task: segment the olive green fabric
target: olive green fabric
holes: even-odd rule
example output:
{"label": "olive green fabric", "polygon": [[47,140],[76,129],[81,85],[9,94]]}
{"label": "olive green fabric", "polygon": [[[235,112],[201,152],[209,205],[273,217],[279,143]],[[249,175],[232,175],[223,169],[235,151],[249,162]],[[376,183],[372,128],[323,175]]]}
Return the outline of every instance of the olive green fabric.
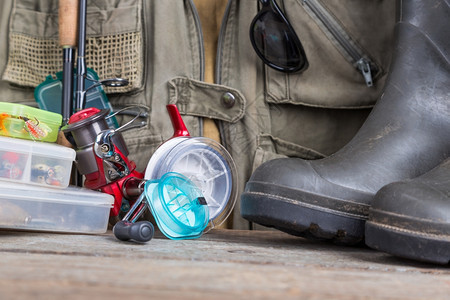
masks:
{"label": "olive green fabric", "polygon": [[[87,38],[85,47],[86,53],[86,63],[95,70],[100,78],[108,78],[117,77],[126,78],[130,83],[126,86],[112,89],[105,86],[105,92],[123,92],[139,90],[143,85],[143,39],[142,8],[140,0],[131,0],[116,2],[109,0],[107,1],[91,1],[91,9],[87,12],[86,25]],[[7,65],[2,75],[2,79],[17,85],[34,87],[41,83],[48,74],[54,74],[62,69],[62,53],[58,38],[58,1],[45,1],[21,0],[14,3],[9,25],[9,33],[8,48],[9,56]]]}
{"label": "olive green fabric", "polygon": [[[379,67],[372,87],[367,87],[361,75],[306,8],[302,0],[278,0],[301,40],[309,61],[309,67],[304,73],[287,75],[265,67],[253,50],[249,38],[249,24],[258,11],[258,1],[228,0],[219,37],[215,70],[215,83],[205,82],[205,61],[201,26],[195,6],[192,1],[170,0],[165,1],[155,0],[151,1],[132,1],[143,12],[136,16],[139,20],[129,20],[135,24],[142,24],[143,87],[124,93],[110,94],[110,101],[115,107],[139,104],[149,108],[148,126],[124,132],[124,137],[132,159],[137,163],[138,169],[142,171],[156,148],[174,133],[165,109],[166,104],[173,103],[178,105],[191,136],[203,136],[203,117],[216,119],[222,143],[229,151],[237,164],[240,192],[243,188],[253,169],[265,161],[274,157],[295,156],[310,159],[314,159],[330,155],[350,140],[364,121],[376,101],[380,97],[389,67],[395,19],[395,1],[387,0],[383,1],[363,0],[319,1],[346,31],[358,45]],[[13,2],[3,0],[0,21],[0,69],[4,72],[8,57],[8,42]],[[34,103],[32,89],[13,85],[4,80],[0,82],[0,101]],[[88,11],[93,14],[107,6],[108,11],[117,9],[130,2],[121,0],[101,1],[88,1]],[[54,8],[57,1],[43,0],[37,2],[16,0],[17,5],[28,5],[27,9],[35,10],[44,5]],[[234,213],[233,228],[248,228],[248,223],[240,217],[239,198]],[[27,25],[45,27],[32,30],[46,32],[45,26],[55,26],[47,23]],[[91,23],[94,28],[104,26],[102,20]],[[23,20],[25,25],[30,20]]]}
{"label": "olive green fabric", "polygon": [[[228,0],[217,0],[213,1],[207,0],[193,0],[200,19],[202,31],[205,56],[205,72],[204,81],[210,83],[214,83],[215,78],[215,66],[217,47],[221,24]],[[203,136],[210,138],[216,141],[220,142],[220,134],[214,119],[204,118],[203,121]],[[232,228],[232,215],[227,218],[227,221],[220,225],[221,228]]]}

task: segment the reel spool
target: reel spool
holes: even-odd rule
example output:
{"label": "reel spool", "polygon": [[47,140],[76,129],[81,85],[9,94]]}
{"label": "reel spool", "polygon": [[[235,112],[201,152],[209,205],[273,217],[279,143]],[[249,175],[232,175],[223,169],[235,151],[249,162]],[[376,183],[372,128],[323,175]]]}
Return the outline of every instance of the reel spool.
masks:
{"label": "reel spool", "polygon": [[149,180],[160,179],[165,173],[175,172],[184,175],[200,189],[206,201],[209,211],[209,223],[206,231],[222,224],[230,214],[235,204],[237,197],[237,171],[232,157],[224,147],[215,141],[211,139],[203,137],[191,137],[188,132],[175,105],[168,105],[167,107],[174,129],[174,136],[159,147],[152,156],[148,164],[144,175],[144,179]]}
{"label": "reel spool", "polygon": [[158,225],[158,227],[165,235],[171,239],[191,239],[199,237],[203,232],[209,221],[209,209],[200,189],[190,180],[186,176],[174,172],[170,172],[163,175],[160,179],[146,181],[144,193],[146,194],[147,201]]}

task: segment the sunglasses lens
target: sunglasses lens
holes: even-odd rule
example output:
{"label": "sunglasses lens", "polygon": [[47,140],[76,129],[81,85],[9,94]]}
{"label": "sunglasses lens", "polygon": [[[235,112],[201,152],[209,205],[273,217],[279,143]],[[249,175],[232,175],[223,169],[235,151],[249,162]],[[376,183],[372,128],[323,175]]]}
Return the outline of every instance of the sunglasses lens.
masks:
{"label": "sunglasses lens", "polygon": [[257,15],[252,24],[252,29],[250,32],[252,42],[253,40],[253,45],[258,55],[270,66],[283,71],[297,71],[305,67],[306,61],[303,50],[296,34],[288,24],[277,14],[272,11],[268,11],[266,10]]}

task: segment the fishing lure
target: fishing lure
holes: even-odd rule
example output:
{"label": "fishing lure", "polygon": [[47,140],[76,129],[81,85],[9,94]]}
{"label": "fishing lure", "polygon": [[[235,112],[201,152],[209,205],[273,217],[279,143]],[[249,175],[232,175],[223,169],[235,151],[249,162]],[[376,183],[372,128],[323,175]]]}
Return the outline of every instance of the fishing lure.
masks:
{"label": "fishing lure", "polygon": [[65,170],[62,166],[58,165],[52,167],[42,163],[40,163],[32,166],[31,173],[32,181],[43,184],[46,184],[56,186],[60,186],[62,182],[62,178],[65,174]]}
{"label": "fishing lure", "polygon": [[0,157],[0,177],[4,178],[15,179],[20,179],[23,173],[23,167],[21,167],[19,161],[20,163],[21,158],[23,158],[20,154],[13,152],[3,152],[1,156]]}
{"label": "fishing lure", "polygon": [[[46,124],[42,123],[35,117],[33,119],[23,116],[16,116],[5,113],[0,113],[0,130],[1,134],[6,136],[10,136],[8,129],[5,124],[6,119],[18,119],[24,121],[23,129],[19,130],[25,130],[30,135],[33,140],[40,140],[45,138],[48,134],[48,133],[52,131]],[[12,131],[17,134],[21,134],[17,130],[17,129]]]}
{"label": "fishing lure", "polygon": [[6,113],[0,113],[0,131],[1,131],[3,135],[9,135],[9,133],[4,123],[6,119],[11,117],[12,116]]}
{"label": "fishing lure", "polygon": [[40,122],[35,118],[35,120],[33,120],[23,116],[19,116],[18,118],[23,120],[25,123],[24,127],[26,131],[30,134],[33,139],[42,139],[46,137],[48,133],[44,130],[42,126],[39,126]]}

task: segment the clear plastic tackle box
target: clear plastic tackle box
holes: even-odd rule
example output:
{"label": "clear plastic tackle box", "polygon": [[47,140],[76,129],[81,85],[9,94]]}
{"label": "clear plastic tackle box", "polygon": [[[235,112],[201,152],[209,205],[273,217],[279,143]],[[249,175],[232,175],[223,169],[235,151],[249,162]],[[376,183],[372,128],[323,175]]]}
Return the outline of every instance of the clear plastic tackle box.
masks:
{"label": "clear plastic tackle box", "polygon": [[0,228],[43,231],[62,232],[70,232],[94,234],[102,233],[106,232],[108,224],[110,210],[114,202],[114,198],[108,194],[79,187],[70,186],[64,189],[56,189],[47,187],[33,186],[2,181],[0,181]]}
{"label": "clear plastic tackle box", "polygon": [[67,187],[69,184],[72,166],[76,153],[74,149],[55,144],[24,140],[8,137],[4,137],[0,136],[0,181],[9,181],[21,183],[62,188]]}

